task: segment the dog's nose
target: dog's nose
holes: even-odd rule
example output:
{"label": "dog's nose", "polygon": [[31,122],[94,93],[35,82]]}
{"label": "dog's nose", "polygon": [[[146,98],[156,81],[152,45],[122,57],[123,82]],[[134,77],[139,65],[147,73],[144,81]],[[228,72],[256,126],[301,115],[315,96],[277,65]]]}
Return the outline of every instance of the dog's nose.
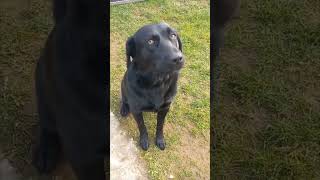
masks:
{"label": "dog's nose", "polygon": [[183,59],[182,55],[180,55],[175,58],[173,60],[174,63],[180,63],[184,60]]}

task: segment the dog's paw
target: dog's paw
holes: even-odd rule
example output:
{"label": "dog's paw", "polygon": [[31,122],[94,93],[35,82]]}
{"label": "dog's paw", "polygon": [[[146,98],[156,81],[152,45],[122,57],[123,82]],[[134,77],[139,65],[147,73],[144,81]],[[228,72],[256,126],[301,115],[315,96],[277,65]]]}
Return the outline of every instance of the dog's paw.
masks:
{"label": "dog's paw", "polygon": [[156,142],[155,143],[158,148],[162,150],[166,149],[165,148],[165,141],[163,137],[164,136],[157,136],[156,138]]}
{"label": "dog's paw", "polygon": [[33,156],[32,163],[35,167],[41,174],[46,173],[46,174],[52,172],[50,171],[54,170],[58,162],[60,153],[60,149],[58,144],[51,143],[49,144],[46,143],[41,145],[36,145],[36,146],[33,151]]}
{"label": "dog's paw", "polygon": [[123,117],[127,117],[129,114],[129,108],[128,104],[124,103],[121,103],[120,115]]}
{"label": "dog's paw", "polygon": [[148,137],[146,134],[145,136],[141,136],[140,139],[140,145],[142,149],[146,151],[149,147]]}

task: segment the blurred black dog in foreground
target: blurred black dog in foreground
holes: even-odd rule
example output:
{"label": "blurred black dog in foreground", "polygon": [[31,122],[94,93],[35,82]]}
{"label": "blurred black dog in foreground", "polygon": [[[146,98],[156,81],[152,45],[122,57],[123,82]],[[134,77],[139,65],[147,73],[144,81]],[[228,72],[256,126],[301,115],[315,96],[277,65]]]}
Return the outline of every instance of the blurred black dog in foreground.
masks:
{"label": "blurred black dog in foreground", "polygon": [[40,119],[40,127],[38,141],[34,150],[33,165],[37,168],[40,173],[48,173],[55,169],[62,150],[79,180],[105,180],[104,163],[104,158],[108,150],[107,120],[109,115],[107,83],[108,72],[107,71],[108,60],[106,55],[108,51],[107,46],[107,26],[106,17],[107,2],[103,0],[54,0],[53,3],[54,26],[47,40],[45,47],[37,64],[36,71],[36,89],[39,119]]}
{"label": "blurred black dog in foreground", "polygon": [[120,115],[127,116],[131,112],[138,126],[140,134],[140,145],[143,150],[147,150],[149,146],[147,129],[144,123],[142,112],[148,111],[157,112],[156,144],[161,150],[165,150],[165,143],[163,133],[163,127],[166,115],[169,109],[177,90],[177,82],[180,71],[184,64],[184,60],[182,52],[182,44],[177,32],[164,22],[159,24],[153,24],[144,26],[137,31],[134,35],[128,39],[126,44],[127,66],[127,70],[122,81],[121,88],[121,94],[122,94]]}

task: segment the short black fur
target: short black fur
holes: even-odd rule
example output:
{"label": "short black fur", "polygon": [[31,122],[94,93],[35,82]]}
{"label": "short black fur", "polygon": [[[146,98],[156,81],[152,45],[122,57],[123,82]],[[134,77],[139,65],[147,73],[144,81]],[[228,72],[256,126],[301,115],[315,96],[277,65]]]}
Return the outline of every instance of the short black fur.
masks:
{"label": "short black fur", "polygon": [[108,150],[108,142],[109,140],[107,132],[108,126],[107,120],[109,116],[107,112],[109,108],[108,85],[108,52],[107,47],[108,41],[107,33],[106,10],[108,7],[108,2],[101,0],[54,0],[53,3],[54,26],[48,38],[44,49],[38,61],[35,74],[38,111],[40,121],[39,136],[37,144],[34,150],[33,164],[38,169],[40,173],[49,173],[56,167],[61,153],[63,151],[70,163],[78,179],[83,180],[93,179],[98,180],[105,180],[104,163],[104,158]]}
{"label": "short black fur", "polygon": [[163,127],[166,115],[169,110],[170,106],[177,91],[177,84],[179,73],[184,64],[184,60],[182,52],[182,44],[177,32],[164,22],[159,24],[153,24],[144,26],[137,31],[134,35],[128,39],[126,44],[127,64],[127,70],[123,78],[121,86],[121,93],[122,95],[120,113],[123,116],[127,116],[131,113],[136,121],[140,132],[140,146],[145,150],[149,148],[147,128],[145,127],[142,113],[148,111],[157,112],[156,144],[161,150],[165,150],[165,143],[163,133]]}

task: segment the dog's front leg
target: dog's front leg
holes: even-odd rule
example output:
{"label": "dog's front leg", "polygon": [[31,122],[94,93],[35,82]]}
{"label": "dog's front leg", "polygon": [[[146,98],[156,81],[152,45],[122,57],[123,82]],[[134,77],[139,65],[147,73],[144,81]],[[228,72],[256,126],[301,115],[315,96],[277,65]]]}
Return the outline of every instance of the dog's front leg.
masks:
{"label": "dog's front leg", "polygon": [[156,137],[156,142],[155,142],[158,147],[162,150],[166,149],[165,148],[165,142],[163,132],[163,128],[165,120],[166,115],[169,110],[169,108],[165,108],[165,109],[160,110],[157,115],[157,120]]}
{"label": "dog's front leg", "polygon": [[140,113],[132,113],[134,117],[134,118],[137,123],[139,129],[140,135],[140,145],[143,150],[147,150],[149,146],[148,140],[148,136],[147,129],[144,123],[142,112],[138,112]]}

